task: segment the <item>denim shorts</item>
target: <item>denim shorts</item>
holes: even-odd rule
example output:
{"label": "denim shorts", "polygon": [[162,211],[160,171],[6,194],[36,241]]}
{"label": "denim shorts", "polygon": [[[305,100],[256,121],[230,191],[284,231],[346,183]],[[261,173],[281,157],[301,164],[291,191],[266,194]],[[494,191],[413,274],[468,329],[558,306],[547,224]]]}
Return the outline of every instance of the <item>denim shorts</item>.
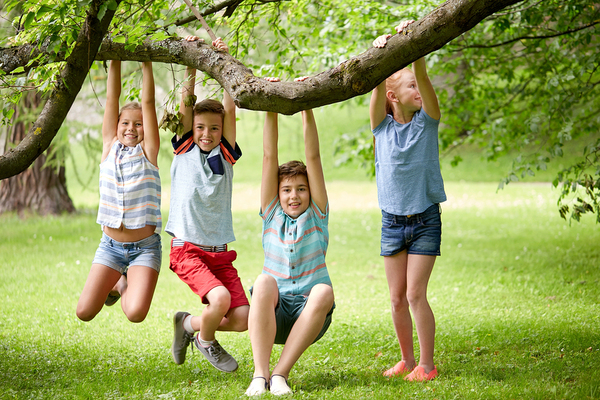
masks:
{"label": "denim shorts", "polygon": [[441,238],[442,227],[441,220],[441,209],[439,204],[434,204],[428,208],[422,213],[409,216],[399,216],[388,213],[382,210],[381,256],[392,256],[406,249],[408,254],[440,256]]}
{"label": "denim shorts", "polygon": [[101,264],[107,266],[124,274],[127,270],[129,266],[146,266],[160,272],[162,256],[161,236],[156,233],[149,237],[136,242],[119,242],[111,238],[103,232],[100,244],[95,254],[93,264]]}
{"label": "denim shorts", "polygon": [[[302,312],[308,300],[308,296],[298,295],[280,294],[277,306],[275,310],[276,320],[276,335],[274,343],[277,344],[285,344],[293,326]],[[332,315],[335,308],[335,302],[328,314],[322,328],[317,337],[313,342],[314,343],[318,341],[327,331],[332,321]]]}

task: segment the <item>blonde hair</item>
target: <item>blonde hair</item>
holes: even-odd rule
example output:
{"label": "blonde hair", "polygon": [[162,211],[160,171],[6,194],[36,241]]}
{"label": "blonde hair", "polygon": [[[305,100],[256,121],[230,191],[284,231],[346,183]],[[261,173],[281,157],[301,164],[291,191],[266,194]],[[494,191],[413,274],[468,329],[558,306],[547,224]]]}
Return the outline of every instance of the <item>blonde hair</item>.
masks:
{"label": "blonde hair", "polygon": [[122,106],[120,110],[119,111],[119,119],[120,119],[122,112],[126,110],[137,110],[142,111],[142,108],[140,103],[136,102],[131,102]]}
{"label": "blonde hair", "polygon": [[[403,75],[409,72],[412,73],[414,72],[408,67],[399,70],[393,74],[389,76],[386,80],[386,92],[389,90],[395,91],[394,90],[398,89],[400,80]],[[386,101],[385,108],[386,114],[390,114],[393,115],[393,108],[392,104],[389,100],[386,94]]]}

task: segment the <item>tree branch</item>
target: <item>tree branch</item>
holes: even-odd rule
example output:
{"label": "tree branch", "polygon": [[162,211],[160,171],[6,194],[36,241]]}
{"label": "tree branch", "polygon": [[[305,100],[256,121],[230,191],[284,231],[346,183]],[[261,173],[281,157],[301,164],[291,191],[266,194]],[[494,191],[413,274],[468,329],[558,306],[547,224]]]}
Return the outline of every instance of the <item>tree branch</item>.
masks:
{"label": "tree branch", "polygon": [[[367,93],[393,73],[414,61],[440,48],[463,33],[471,29],[488,16],[522,0],[448,0],[421,20],[411,25],[412,31],[407,35],[393,35],[384,49],[370,48],[365,52],[344,62],[332,69],[311,77],[303,82],[285,82],[273,83],[256,76],[242,63],[226,53],[218,51],[208,45],[176,39],[170,39],[159,42],[148,42],[128,52],[123,45],[105,39],[98,53],[96,53],[115,11],[108,10],[101,24],[90,14],[77,40],[77,45],[67,60],[67,66],[61,75],[64,81],[54,90],[44,110],[27,137],[17,148],[0,158],[0,179],[15,175],[29,166],[33,160],[47,148],[58,130],[77,94],[89,69],[89,64],[77,65],[77,61],[117,59],[121,60],[175,63],[192,67],[202,71],[215,79],[232,97],[239,107],[254,110],[271,111],[289,115],[297,112],[343,101]],[[20,66],[25,66],[30,59],[33,46],[0,51],[0,68],[8,74]],[[93,0],[94,12],[104,0]],[[91,30],[88,53],[87,29]]]}
{"label": "tree branch", "polygon": [[597,25],[600,21],[594,21],[594,22],[575,28],[560,32],[548,35],[528,36],[517,37],[507,41],[490,45],[478,45],[478,44],[459,47],[451,49],[453,52],[457,52],[462,51],[466,49],[473,48],[494,48],[503,46],[517,42],[522,40],[547,39],[565,35],[580,31]]}
{"label": "tree branch", "polygon": [[[84,25],[80,31],[75,45],[71,55],[67,58],[65,67],[40,115],[29,131],[27,136],[13,149],[0,156],[0,179],[7,178],[18,174],[30,166],[49,146],[58,131],[77,95],[88,73],[103,38],[114,15],[115,10],[107,9],[101,22],[96,18],[100,9],[106,0],[93,0],[89,7]],[[117,6],[122,0],[116,0]],[[2,60],[2,68],[4,68],[4,58]]]}

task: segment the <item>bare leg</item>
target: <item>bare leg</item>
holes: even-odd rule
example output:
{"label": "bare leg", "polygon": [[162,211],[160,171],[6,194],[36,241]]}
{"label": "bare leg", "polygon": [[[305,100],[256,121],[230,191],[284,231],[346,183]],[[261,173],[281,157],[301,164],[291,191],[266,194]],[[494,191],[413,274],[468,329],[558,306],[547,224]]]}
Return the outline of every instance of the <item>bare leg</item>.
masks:
{"label": "bare leg", "polygon": [[200,332],[200,339],[207,341],[215,341],[215,333],[223,321],[226,314],[228,313],[231,302],[230,293],[224,286],[217,286],[208,292],[206,296],[209,303],[204,309],[200,316],[193,316],[191,322],[192,326],[195,331]]}
{"label": "bare leg", "polygon": [[419,365],[428,373],[434,369],[433,355],[434,351],[435,331],[435,319],[432,311],[427,299],[427,286],[437,256],[416,255],[412,254],[408,255],[407,274],[407,288],[406,295],[414,319],[420,346],[420,356]]}
{"label": "bare leg", "polygon": [[332,308],[334,301],[334,294],[331,286],[324,284],[318,284],[313,287],[308,297],[308,300],[300,316],[294,325],[286,342],[279,361],[273,370],[273,374],[282,375],[287,379],[293,366],[308,347],[314,342],[322,328],[328,313]]}
{"label": "bare leg", "polygon": [[248,330],[248,326],[249,310],[251,308],[247,305],[239,306],[229,310],[227,314],[222,320],[217,330],[220,331],[229,331],[242,332]]}
{"label": "bare leg", "polygon": [[146,317],[149,311],[159,275],[157,271],[151,268],[144,266],[132,266],[128,268],[126,284],[120,292],[121,296],[121,306],[124,313],[131,322],[142,322]]}
{"label": "bare leg", "polygon": [[270,376],[270,368],[269,364],[276,333],[276,328],[275,309],[277,305],[279,294],[277,284],[274,278],[268,275],[262,274],[255,280],[249,315],[248,326],[252,349],[255,369],[253,377],[263,377],[268,380]]}
{"label": "bare leg", "polygon": [[409,370],[413,369],[416,365],[413,343],[413,328],[409,305],[407,298],[407,268],[408,258],[406,250],[392,256],[388,256],[384,257],[384,263],[389,290],[391,303],[392,319],[401,350],[401,359]]}
{"label": "bare leg", "polygon": [[76,312],[78,318],[84,321],[90,321],[100,312],[109,293],[121,277],[121,273],[111,268],[101,264],[93,264],[79,299]]}

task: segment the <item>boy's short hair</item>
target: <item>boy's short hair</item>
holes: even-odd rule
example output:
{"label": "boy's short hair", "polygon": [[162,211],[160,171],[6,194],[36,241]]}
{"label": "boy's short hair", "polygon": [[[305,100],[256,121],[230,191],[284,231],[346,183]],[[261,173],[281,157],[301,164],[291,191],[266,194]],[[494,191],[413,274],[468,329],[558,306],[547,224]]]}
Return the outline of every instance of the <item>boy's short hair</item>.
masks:
{"label": "boy's short hair", "polygon": [[124,110],[138,110],[142,111],[141,103],[133,101],[135,102],[130,102],[122,106],[120,110],[119,111],[119,118]]}
{"label": "boy's short hair", "polygon": [[205,113],[212,113],[221,115],[223,121],[224,120],[225,112],[224,107],[222,103],[216,100],[212,99],[204,99],[194,105],[193,112],[193,116],[199,115]]}
{"label": "boy's short hair", "polygon": [[307,178],[307,172],[306,165],[301,161],[290,161],[279,166],[278,173],[278,182],[282,182],[284,180],[288,179],[293,178],[299,175],[303,175]]}

